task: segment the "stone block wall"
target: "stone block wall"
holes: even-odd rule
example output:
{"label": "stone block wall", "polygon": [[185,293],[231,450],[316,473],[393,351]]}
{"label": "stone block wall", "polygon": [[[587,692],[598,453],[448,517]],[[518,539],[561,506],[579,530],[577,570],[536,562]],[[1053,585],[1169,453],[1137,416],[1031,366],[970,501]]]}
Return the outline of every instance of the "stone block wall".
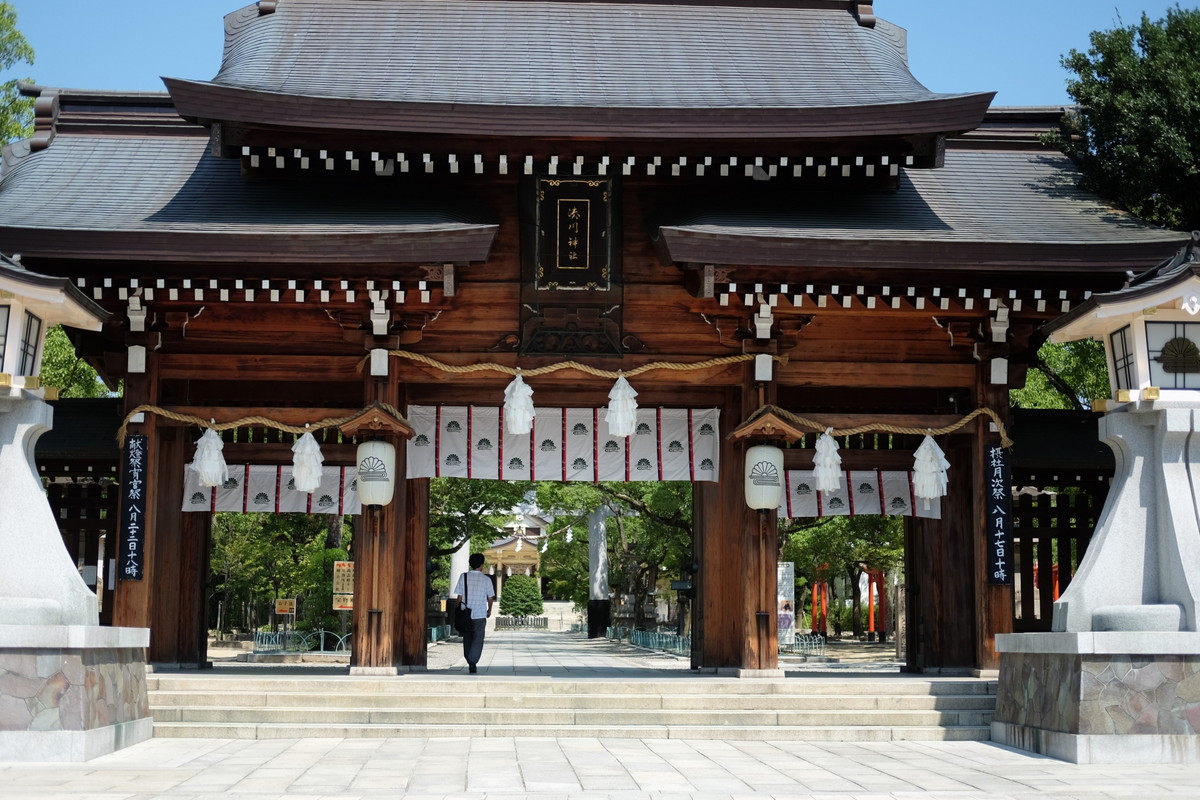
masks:
{"label": "stone block wall", "polygon": [[144,650],[131,648],[63,649],[17,649],[0,649],[0,731],[85,731],[149,717]]}
{"label": "stone block wall", "polygon": [[997,721],[1067,733],[1093,735],[1118,734],[1200,734],[1200,656],[1178,655],[1153,656],[1037,653],[1007,653],[1003,658],[998,690]]}

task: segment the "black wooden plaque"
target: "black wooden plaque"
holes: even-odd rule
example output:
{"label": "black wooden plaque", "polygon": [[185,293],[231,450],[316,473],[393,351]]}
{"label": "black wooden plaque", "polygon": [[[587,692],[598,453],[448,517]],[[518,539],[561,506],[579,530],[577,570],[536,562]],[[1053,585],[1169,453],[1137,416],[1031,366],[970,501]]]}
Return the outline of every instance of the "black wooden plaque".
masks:
{"label": "black wooden plaque", "polygon": [[537,260],[535,270],[535,289],[540,290],[574,290],[607,291],[612,286],[613,248],[613,195],[611,179],[598,177],[576,178],[561,178],[549,176],[537,178],[536,195]]}
{"label": "black wooden plaque", "polygon": [[1013,585],[1012,544],[1012,514],[1011,477],[1007,451],[999,445],[991,445],[986,449],[985,460],[987,523],[986,534],[988,538],[988,583],[994,585]]}
{"label": "black wooden plaque", "polygon": [[122,455],[121,510],[117,573],[120,580],[142,580],[144,576],[144,564],[143,557],[145,541],[146,494],[145,487],[147,439],[146,435],[131,435],[126,438],[124,451]]}

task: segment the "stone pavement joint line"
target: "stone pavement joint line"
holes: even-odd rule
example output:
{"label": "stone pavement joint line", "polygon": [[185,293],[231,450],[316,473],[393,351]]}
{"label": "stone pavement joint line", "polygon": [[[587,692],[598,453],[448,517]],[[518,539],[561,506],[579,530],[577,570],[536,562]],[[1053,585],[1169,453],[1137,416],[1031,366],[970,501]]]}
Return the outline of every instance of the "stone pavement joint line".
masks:
{"label": "stone pavement joint line", "polygon": [[[494,737],[249,739],[156,738],[86,763],[0,763],[0,800],[370,800],[401,797],[411,800],[735,800],[746,798],[799,800],[1100,800],[1116,798],[1200,798],[1200,771],[1193,765],[1118,766],[1069,764],[979,741],[791,742],[765,740],[501,736]],[[480,666],[486,675],[540,681],[584,678],[618,681],[694,677],[685,660],[580,637],[529,637],[521,633],[493,635]],[[398,676],[396,681],[448,680],[478,682],[465,672],[460,647],[451,642],[430,648],[429,673]],[[262,675],[267,667],[219,662],[207,675],[225,675],[233,688],[242,675]],[[896,667],[886,659],[871,662],[860,659],[854,666],[872,680]],[[335,668],[320,667],[308,670],[292,668],[285,673],[328,680]],[[804,667],[788,666],[788,681],[804,679]]]}

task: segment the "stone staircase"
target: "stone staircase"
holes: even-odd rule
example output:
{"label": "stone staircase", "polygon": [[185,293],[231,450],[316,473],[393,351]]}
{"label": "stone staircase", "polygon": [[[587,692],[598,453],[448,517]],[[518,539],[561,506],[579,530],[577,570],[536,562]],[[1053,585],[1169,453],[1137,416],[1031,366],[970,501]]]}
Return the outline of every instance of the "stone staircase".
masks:
{"label": "stone staircase", "polygon": [[988,740],[995,706],[995,680],[901,677],[846,679],[826,676],[779,679],[742,679],[692,675],[668,679],[632,680],[551,678],[529,679],[411,675],[390,678],[189,674],[149,674],[148,679],[155,737],[237,738],[530,737],[603,737],[821,741]]}

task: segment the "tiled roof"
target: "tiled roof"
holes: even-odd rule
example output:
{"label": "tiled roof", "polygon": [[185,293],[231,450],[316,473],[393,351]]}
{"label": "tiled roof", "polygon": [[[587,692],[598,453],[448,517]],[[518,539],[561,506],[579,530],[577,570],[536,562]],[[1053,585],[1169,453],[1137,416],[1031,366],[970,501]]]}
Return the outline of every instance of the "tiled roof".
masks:
{"label": "tiled roof", "polygon": [[160,259],[244,260],[259,253],[273,261],[333,261],[433,262],[485,260],[498,226],[484,214],[452,203],[441,204],[417,187],[407,193],[368,178],[358,185],[333,184],[317,176],[307,181],[242,179],[239,160],[213,158],[205,138],[141,136],[58,136],[50,147],[34,154],[14,144],[0,182],[0,250],[43,256],[117,257],[133,250]]}
{"label": "tiled roof", "polygon": [[777,4],[749,5],[559,2],[488,0],[287,0],[265,16],[253,5],[229,15],[223,66],[211,82],[166,80],[183,117],[258,122],[285,114],[318,119],[331,128],[329,99],[347,127],[371,129],[386,123],[402,130],[444,130],[509,133],[620,134],[670,136],[681,126],[693,137],[708,126],[731,135],[761,129],[761,135],[873,135],[968,130],[979,122],[993,93],[938,94],[928,90],[909,73],[904,30],[880,19],[874,27],[860,26],[845,3],[841,7],[791,8]]}
{"label": "tiled roof", "polygon": [[[1156,228],[1111,207],[1076,186],[1076,173],[1069,160],[1059,154],[1014,151],[950,150],[943,169],[904,171],[897,192],[808,191],[769,196],[769,202],[728,208],[716,201],[697,214],[684,212],[661,227],[661,235],[673,261],[684,262],[819,266],[826,257],[831,265],[842,264],[857,242],[865,265],[908,267],[935,263],[952,247],[976,245],[1019,247],[1026,266],[1038,265],[1037,247],[1046,251],[1046,259],[1099,264],[1128,256],[1144,266],[1185,241],[1188,235]],[[977,263],[978,269],[1004,265],[999,262]],[[892,250],[879,250],[879,244],[892,244]]]}

